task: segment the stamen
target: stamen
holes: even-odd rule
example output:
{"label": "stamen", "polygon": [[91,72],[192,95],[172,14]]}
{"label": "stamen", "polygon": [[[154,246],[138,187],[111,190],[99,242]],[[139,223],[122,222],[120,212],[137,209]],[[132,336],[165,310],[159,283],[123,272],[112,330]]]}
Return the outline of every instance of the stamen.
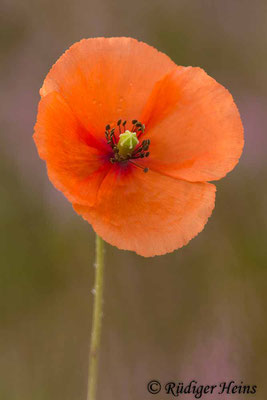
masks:
{"label": "stamen", "polygon": [[[136,119],[131,121],[132,123],[132,127],[131,131],[126,129],[127,121],[125,120],[119,119],[116,124],[119,132],[117,136],[115,133],[115,127],[111,129],[110,124],[106,125],[105,130],[105,135],[107,142],[111,147],[113,151],[114,156],[110,158],[110,163],[123,162],[129,162],[141,169],[145,172],[148,172],[148,168],[140,165],[133,161],[133,160],[146,158],[150,155],[149,151],[150,139],[144,139],[140,145],[138,138],[144,133],[145,129],[145,125]],[[121,125],[123,128],[123,134],[122,132]]]}
{"label": "stamen", "polygon": [[149,170],[149,168],[145,167],[143,167],[140,165],[130,160],[129,161],[129,162],[137,167],[142,169],[144,173],[147,173]]}
{"label": "stamen", "polygon": [[122,121],[121,119],[117,122],[117,126],[119,127],[119,132],[121,135],[121,129],[120,125]]}
{"label": "stamen", "polygon": [[136,120],[132,120],[132,125],[133,123],[131,130],[134,132],[136,128],[136,124],[139,122]]}

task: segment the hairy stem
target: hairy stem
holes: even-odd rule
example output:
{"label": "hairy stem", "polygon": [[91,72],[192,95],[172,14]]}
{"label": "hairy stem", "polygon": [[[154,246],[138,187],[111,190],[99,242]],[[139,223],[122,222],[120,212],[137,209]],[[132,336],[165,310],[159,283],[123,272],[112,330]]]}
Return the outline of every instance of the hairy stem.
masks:
{"label": "hairy stem", "polygon": [[104,241],[96,234],[96,260],[95,265],[96,269],[95,276],[94,296],[93,317],[91,339],[89,361],[88,389],[87,396],[87,400],[96,400],[97,381],[98,375],[98,365],[100,348],[100,344],[103,310],[102,312],[103,304],[103,288],[104,266]]}

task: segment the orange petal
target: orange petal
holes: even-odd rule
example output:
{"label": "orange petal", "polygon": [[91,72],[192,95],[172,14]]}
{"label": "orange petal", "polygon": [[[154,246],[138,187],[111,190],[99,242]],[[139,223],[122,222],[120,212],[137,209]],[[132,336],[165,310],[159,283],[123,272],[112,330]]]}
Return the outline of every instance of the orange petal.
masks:
{"label": "orange petal", "polygon": [[75,44],[60,57],[47,76],[40,92],[43,97],[52,91],[57,91],[62,95],[83,126],[101,140],[105,140],[104,129],[107,124],[113,125],[121,118],[126,120],[139,119],[140,114],[152,90],[155,83],[176,66],[167,56],[148,45],[131,38],[96,38],[83,40]]}
{"label": "orange petal", "polygon": [[243,129],[239,113],[230,93],[201,69],[190,67],[174,71],[157,83],[146,106],[143,111],[142,119],[146,125],[146,136],[151,139],[150,156],[147,161],[150,168],[171,176],[192,181],[206,181],[220,179],[233,169],[238,161],[243,149]]}
{"label": "orange petal", "polygon": [[132,250],[141,255],[146,257],[165,254],[185,245],[202,230],[214,207],[215,195],[215,186],[207,183],[192,183],[171,178],[152,171],[145,173],[135,167],[123,170],[120,166],[114,166],[103,181],[97,195],[97,201],[94,207],[90,207],[74,204],[74,209],[91,223],[96,232],[109,243],[121,249]]}
{"label": "orange petal", "polygon": [[105,160],[105,156],[101,150],[94,147],[90,147],[86,141],[88,137],[67,104],[58,93],[52,92],[40,100],[37,121],[35,127],[35,131],[34,138],[40,157],[47,161],[47,168],[49,177],[57,189],[62,191],[71,202],[78,202],[85,205],[93,205],[95,201],[97,191],[100,184],[110,167],[110,162]]}

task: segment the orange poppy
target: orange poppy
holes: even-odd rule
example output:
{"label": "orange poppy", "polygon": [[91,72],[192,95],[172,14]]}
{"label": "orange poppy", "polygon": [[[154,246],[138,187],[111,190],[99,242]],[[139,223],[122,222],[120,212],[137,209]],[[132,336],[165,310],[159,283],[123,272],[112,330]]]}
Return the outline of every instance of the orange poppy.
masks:
{"label": "orange poppy", "polygon": [[46,161],[49,178],[57,189],[61,190],[72,204],[77,213],[81,214],[104,240],[122,249],[132,250],[143,256],[161,255],[174,250],[186,244],[203,229],[214,207],[216,187],[208,182],[222,178],[237,165],[243,146],[243,129],[238,110],[229,92],[199,68],[178,66],[165,55],[152,47],[131,38],[93,38],[75,44],[60,57],[48,74],[42,87],[34,138],[40,157]]}

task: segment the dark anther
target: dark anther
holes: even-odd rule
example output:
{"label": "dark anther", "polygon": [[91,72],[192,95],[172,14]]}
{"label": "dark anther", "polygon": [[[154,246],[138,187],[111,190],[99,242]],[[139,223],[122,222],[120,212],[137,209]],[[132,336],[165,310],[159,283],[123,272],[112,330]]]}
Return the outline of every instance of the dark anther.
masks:
{"label": "dark anther", "polygon": [[127,121],[125,120],[122,124],[124,127],[126,125]]}
{"label": "dark anther", "polygon": [[148,157],[150,153],[148,151],[145,155],[145,157]]}
{"label": "dark anther", "polygon": [[110,130],[110,125],[106,125],[106,129],[107,131]]}
{"label": "dark anther", "polygon": [[[144,132],[145,128],[144,125],[140,125],[142,126],[137,130],[140,132]],[[137,123],[136,126],[139,126]]]}
{"label": "dark anther", "polygon": [[136,120],[132,120],[132,124],[134,125],[139,121]]}
{"label": "dark anther", "polygon": [[119,126],[121,124],[122,120],[120,120],[122,119],[118,120],[117,125]]}
{"label": "dark anther", "polygon": [[144,168],[143,172],[144,170],[144,173],[147,173],[149,170],[149,168],[145,167],[147,168]]}
{"label": "dark anther", "polygon": [[140,127],[141,129],[142,125],[139,121],[138,123],[135,123],[136,127]]}

